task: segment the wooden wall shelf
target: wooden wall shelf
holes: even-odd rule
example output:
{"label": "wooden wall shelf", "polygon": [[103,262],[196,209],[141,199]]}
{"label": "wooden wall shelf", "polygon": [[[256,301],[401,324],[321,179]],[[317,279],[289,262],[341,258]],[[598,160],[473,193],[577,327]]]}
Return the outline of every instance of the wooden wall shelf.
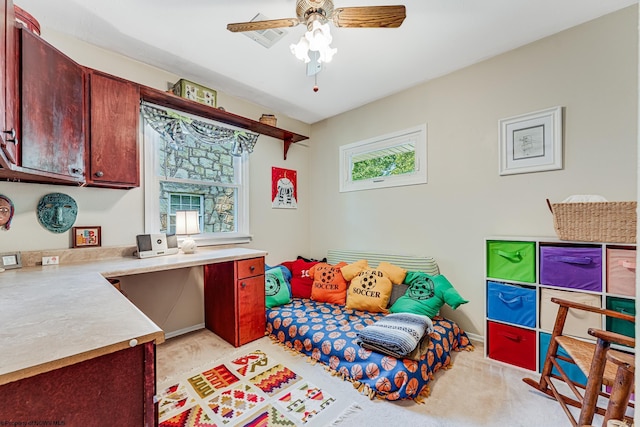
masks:
{"label": "wooden wall shelf", "polygon": [[272,137],[283,141],[284,160],[286,160],[288,151],[291,144],[308,139],[308,137],[257,121],[222,110],[180,97],[168,92],[141,85],[140,88],[140,95],[142,100],[165,107],[171,108],[214,120],[220,122],[239,127],[254,132]]}

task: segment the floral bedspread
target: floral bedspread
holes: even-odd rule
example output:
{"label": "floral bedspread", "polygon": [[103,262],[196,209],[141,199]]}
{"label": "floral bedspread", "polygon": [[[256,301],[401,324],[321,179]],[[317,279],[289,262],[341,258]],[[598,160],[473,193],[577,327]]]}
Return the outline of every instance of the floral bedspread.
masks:
{"label": "floral bedspread", "polygon": [[429,392],[428,384],[438,370],[447,367],[451,362],[451,351],[473,348],[467,336],[455,322],[441,317],[433,318],[434,331],[430,336],[429,350],[421,360],[398,359],[362,348],[356,343],[357,333],[384,316],[379,313],[372,313],[347,309],[343,306],[318,302],[308,299],[294,299],[291,303],[267,310],[267,331],[271,338],[326,365],[329,369],[346,380],[353,382],[354,386],[373,397],[377,397],[389,400],[412,399],[418,400],[422,396],[427,396]]}

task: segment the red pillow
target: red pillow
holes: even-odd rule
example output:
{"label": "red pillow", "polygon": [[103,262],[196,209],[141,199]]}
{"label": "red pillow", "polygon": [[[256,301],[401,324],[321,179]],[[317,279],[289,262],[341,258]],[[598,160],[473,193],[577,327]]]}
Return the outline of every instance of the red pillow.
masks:
{"label": "red pillow", "polygon": [[317,261],[307,262],[301,259],[298,259],[290,264],[290,269],[292,273],[292,278],[290,282],[292,293],[292,297],[303,298],[310,298],[313,282],[313,277],[310,276],[309,271],[314,265],[318,263]]}

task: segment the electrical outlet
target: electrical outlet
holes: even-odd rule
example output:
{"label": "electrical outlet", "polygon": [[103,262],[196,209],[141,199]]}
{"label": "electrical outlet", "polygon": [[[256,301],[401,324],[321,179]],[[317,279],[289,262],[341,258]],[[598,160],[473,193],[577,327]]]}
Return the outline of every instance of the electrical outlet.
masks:
{"label": "electrical outlet", "polygon": [[47,257],[42,257],[42,265],[58,265],[59,263],[59,257],[57,256],[45,256]]}

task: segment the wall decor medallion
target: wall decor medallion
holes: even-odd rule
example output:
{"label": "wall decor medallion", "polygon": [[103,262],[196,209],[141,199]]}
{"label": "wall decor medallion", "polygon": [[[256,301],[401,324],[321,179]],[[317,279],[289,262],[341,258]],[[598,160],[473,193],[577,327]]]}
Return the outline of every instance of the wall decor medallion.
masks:
{"label": "wall decor medallion", "polygon": [[61,193],[50,193],[42,197],[39,202],[37,208],[37,217],[42,226],[48,230],[55,233],[64,233],[72,227],[76,220],[78,210],[76,201],[68,195]]}
{"label": "wall decor medallion", "polygon": [[11,221],[14,215],[15,208],[11,200],[7,197],[3,195],[0,195],[0,229],[8,230],[10,229]]}

